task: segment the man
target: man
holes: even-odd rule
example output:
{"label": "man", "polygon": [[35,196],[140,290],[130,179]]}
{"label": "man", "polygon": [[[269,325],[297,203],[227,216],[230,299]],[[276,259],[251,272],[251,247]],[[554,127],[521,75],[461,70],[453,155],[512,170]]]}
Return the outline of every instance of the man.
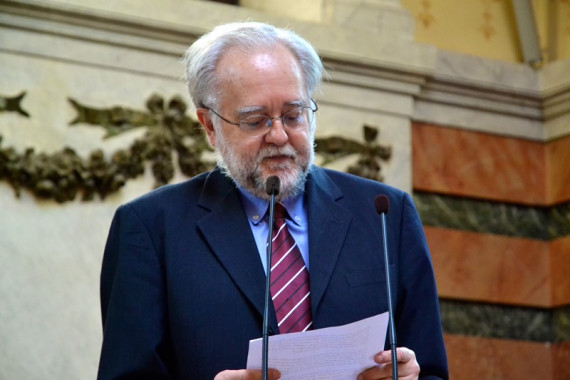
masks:
{"label": "man", "polygon": [[[270,308],[270,330],[273,334],[342,325],[387,311],[379,217],[374,209],[375,196],[385,193],[390,201],[388,242],[391,255],[395,321],[399,346],[397,353],[400,379],[447,378],[447,367],[432,268],[420,221],[408,194],[383,184],[312,166],[316,104],[311,98],[324,72],[319,56],[310,44],[292,32],[257,23],[236,23],[220,26],[196,41],[186,53],[187,79],[198,118],[218,156],[218,168],[181,184],[166,186],[119,208],[113,221],[106,246],[101,277],[101,294],[104,335],[99,371],[99,379],[129,378],[234,379],[258,379],[261,372],[245,370],[249,339],[261,338],[266,274],[268,270],[265,255],[268,226],[266,179],[276,175],[281,183],[277,199],[283,206],[288,243],[287,251],[296,253],[305,294],[297,305],[303,305],[303,314],[286,329],[283,313],[272,287],[273,304]],[[359,379],[391,378],[390,353],[383,342],[378,342],[379,352],[373,359],[379,364],[360,373]],[[280,226],[273,245],[282,245]],[[277,367],[269,373],[274,379],[279,375]],[[271,259],[271,279],[277,265]]]}

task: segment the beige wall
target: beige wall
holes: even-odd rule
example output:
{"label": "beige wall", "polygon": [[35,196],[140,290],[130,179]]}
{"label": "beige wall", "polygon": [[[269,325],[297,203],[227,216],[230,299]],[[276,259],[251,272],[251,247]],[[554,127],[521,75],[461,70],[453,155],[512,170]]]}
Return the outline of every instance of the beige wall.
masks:
{"label": "beige wall", "polygon": [[[444,50],[510,62],[523,62],[513,5],[511,0],[370,0],[366,1],[346,0],[285,1],[275,0],[240,0],[241,6],[273,14],[279,14],[299,20],[324,23],[330,23],[335,17],[335,13],[344,6],[357,3],[361,6],[380,4],[393,7],[402,6],[410,12],[415,21],[414,37],[416,41],[433,45]],[[570,58],[570,2],[563,0],[531,0],[542,54],[545,62],[550,62],[561,59]]]}
{"label": "beige wall", "polygon": [[[468,0],[464,1],[442,0],[402,0],[402,4],[413,14],[416,20],[415,37],[417,41],[436,45],[441,49],[510,62],[522,62],[522,56],[512,3],[510,0]],[[570,57],[570,2],[563,0],[532,0],[540,46],[545,62],[549,62]]]}

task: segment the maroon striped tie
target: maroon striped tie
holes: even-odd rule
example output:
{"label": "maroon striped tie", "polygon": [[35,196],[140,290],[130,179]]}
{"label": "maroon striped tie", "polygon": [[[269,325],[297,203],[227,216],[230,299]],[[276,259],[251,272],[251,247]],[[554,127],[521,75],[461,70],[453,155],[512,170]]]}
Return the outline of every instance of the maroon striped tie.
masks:
{"label": "maroon striped tie", "polygon": [[304,331],[310,329],[312,322],[309,281],[309,274],[299,249],[293,237],[288,231],[285,221],[287,213],[282,203],[276,203],[274,211],[274,224],[271,266],[271,285],[270,289],[278,323],[280,333],[286,333]]}

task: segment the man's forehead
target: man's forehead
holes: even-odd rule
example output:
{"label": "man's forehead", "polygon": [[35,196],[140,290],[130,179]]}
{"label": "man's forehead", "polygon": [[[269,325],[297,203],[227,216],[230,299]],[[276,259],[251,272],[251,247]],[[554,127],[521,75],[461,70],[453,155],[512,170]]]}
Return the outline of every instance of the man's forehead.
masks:
{"label": "man's forehead", "polygon": [[266,99],[271,98],[271,107],[277,107],[291,105],[298,105],[298,101],[304,98],[304,86],[302,70],[296,58],[286,47],[280,45],[275,47],[264,47],[248,52],[234,47],[227,51],[218,64],[217,71],[217,83],[220,94],[220,101],[234,103],[240,103],[239,108],[251,106],[257,109],[244,110],[243,114],[260,110],[259,106],[266,104],[258,98]]}
{"label": "man's forehead", "polygon": [[240,46],[242,45],[229,47],[226,51],[222,53],[218,59],[218,65],[228,63],[230,67],[232,62],[246,60],[253,61],[260,64],[265,64],[273,61],[275,56],[279,55],[283,57],[291,58],[296,62],[298,61],[296,57],[285,45],[279,43],[272,46]]}

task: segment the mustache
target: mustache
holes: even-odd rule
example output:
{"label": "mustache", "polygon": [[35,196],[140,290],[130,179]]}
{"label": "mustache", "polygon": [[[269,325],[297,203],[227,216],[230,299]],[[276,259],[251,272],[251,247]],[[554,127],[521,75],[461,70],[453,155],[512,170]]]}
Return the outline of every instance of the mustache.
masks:
{"label": "mustache", "polygon": [[298,156],[298,152],[290,145],[280,147],[274,146],[269,146],[265,147],[258,153],[256,161],[259,165],[263,159],[278,156],[287,156],[295,158]]}

